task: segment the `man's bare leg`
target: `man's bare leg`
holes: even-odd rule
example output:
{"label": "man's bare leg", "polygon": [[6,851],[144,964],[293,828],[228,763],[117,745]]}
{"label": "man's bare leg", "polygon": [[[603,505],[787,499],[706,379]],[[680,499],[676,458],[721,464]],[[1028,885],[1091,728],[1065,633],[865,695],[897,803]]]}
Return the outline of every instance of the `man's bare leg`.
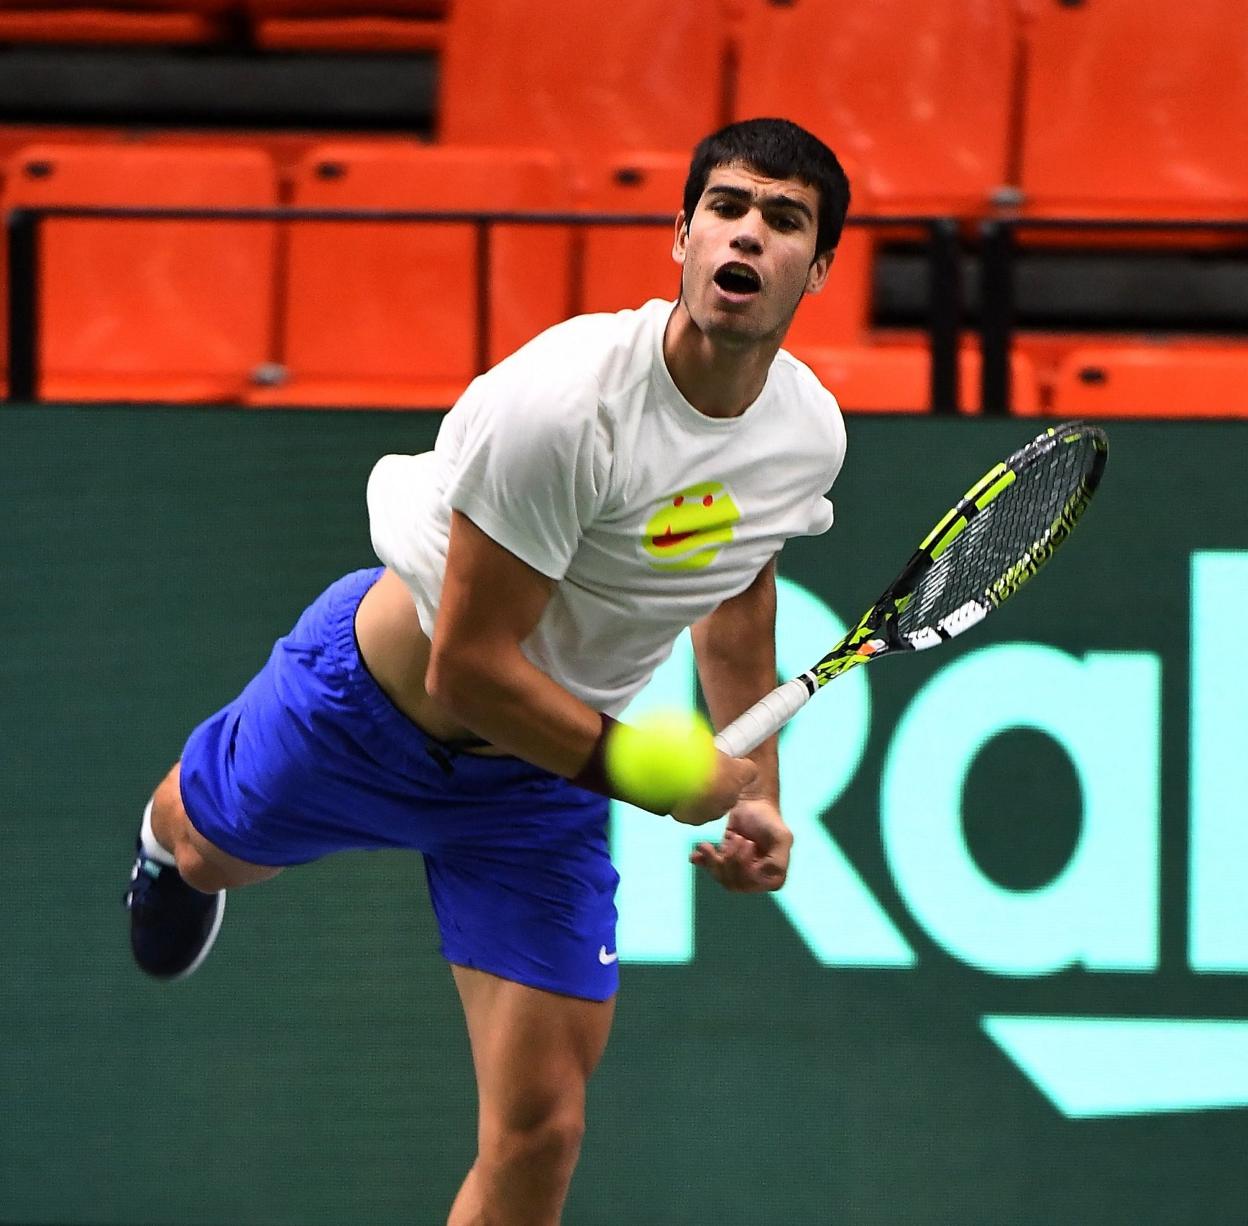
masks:
{"label": "man's bare leg", "polygon": [[179,786],[180,765],[175,765],[154,792],[140,831],[139,845],[124,902],[129,915],[131,953],[140,969],[153,977],[167,982],[186,978],[198,968],[211,951],[223,919],[227,889],[270,879],[281,869],[246,863],[214,846],[193,827],[182,803]]}
{"label": "man's bare leg", "polygon": [[467,1022],[477,1080],[479,1101],[478,1154],[451,1209],[448,1226],[558,1226],[584,1133],[585,1087],[605,1048],[614,1012],[614,999],[597,1002],[542,991],[480,971],[454,966],[453,972]]}
{"label": "man's bare leg", "polygon": [[175,856],[179,874],[187,884],[206,894],[269,880],[283,870],[279,868],[251,864],[228,854],[205,839],[192,824],[182,802],[179,785],[180,763],[176,763],[154,792],[151,819],[152,831],[158,842]]}

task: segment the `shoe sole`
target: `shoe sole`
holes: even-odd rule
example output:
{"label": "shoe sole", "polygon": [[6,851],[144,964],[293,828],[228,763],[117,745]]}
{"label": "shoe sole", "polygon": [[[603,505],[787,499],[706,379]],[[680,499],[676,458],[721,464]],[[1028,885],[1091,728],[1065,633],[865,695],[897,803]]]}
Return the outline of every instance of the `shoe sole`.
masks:
{"label": "shoe sole", "polygon": [[176,982],[187,978],[201,965],[212,949],[223,920],[226,901],[226,891],[222,890],[218,894],[219,903],[213,925],[203,946],[196,957],[188,967],[175,975],[166,977],[166,982]]}

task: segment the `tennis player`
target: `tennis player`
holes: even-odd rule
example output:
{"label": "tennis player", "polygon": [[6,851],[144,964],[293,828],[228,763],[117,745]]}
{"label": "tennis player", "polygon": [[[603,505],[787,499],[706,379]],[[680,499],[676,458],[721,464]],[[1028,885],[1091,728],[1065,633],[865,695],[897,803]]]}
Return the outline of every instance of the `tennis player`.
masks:
{"label": "tennis player", "polygon": [[[842,465],[846,436],[835,399],[780,346],[802,296],[822,290],[849,203],[849,183],[831,150],[789,121],[761,119],[734,124],[704,139],[694,152],[672,250],[681,271],[678,302],[651,301],[633,311],[579,317],[548,330],[473,382],[445,419],[432,453],[381,458],[366,490],[374,550],[384,566],[347,574],[310,605],[239,697],[196,728],[145,810],[128,900],[133,956],[149,975],[176,980],[197,969],[221,926],[226,890],[269,879],[284,868],[343,850],[404,847],[422,851],[445,956],[462,1000],[479,1088],[478,1154],[450,1211],[450,1226],[558,1223],[581,1143],[586,1083],[605,1048],[618,981],[614,869],[609,858],[603,740],[621,712],[690,625],[711,720],[721,727],[775,685],[775,559],[788,537],[825,532],[834,515],[825,494]],[[671,817],[693,825],[730,815],[722,844],[701,843],[690,857],[729,891],[775,891],[785,882],[792,838],[779,809],[775,739],[744,760],[721,755],[707,789]]]}

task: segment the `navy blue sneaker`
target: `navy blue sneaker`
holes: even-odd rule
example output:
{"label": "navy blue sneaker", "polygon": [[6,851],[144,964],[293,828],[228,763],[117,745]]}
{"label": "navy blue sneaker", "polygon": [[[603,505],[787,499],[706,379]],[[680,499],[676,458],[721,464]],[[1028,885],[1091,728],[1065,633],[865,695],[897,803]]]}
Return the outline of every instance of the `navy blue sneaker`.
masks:
{"label": "navy blue sneaker", "polygon": [[164,980],[177,980],[190,975],[210,952],[222,922],[225,904],[225,892],[206,894],[192,888],[183,881],[176,868],[162,864],[147,855],[140,842],[128,889],[122,901],[130,914],[130,945],[136,964],[149,975]]}

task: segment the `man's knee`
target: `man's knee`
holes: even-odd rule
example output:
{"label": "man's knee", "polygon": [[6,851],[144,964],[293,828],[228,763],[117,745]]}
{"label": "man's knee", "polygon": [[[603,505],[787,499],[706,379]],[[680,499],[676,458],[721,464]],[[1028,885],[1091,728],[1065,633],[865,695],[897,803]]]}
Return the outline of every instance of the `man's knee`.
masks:
{"label": "man's knee", "polygon": [[486,1132],[492,1130],[516,1145],[562,1149],[579,1147],[585,1128],[584,1120],[587,1074],[582,1072],[573,1053],[565,1050],[532,1059],[521,1081],[512,1082],[507,1093],[487,1095],[482,1107],[481,1121]]}
{"label": "man's knee", "polygon": [[585,1128],[584,1115],[587,1083],[607,1040],[614,1002],[584,1000],[544,991],[458,965],[453,969],[469,1027],[480,1095],[477,1161],[457,1203],[453,1223],[486,1220],[502,1223],[555,1223],[558,1219],[578,1159]]}
{"label": "man's knee", "polygon": [[172,853],[176,861],[179,875],[191,887],[206,894],[267,880],[281,870],[246,863],[213,848],[193,827],[183,805],[179,784],[180,763],[175,765],[154,792],[152,804],[152,829],[158,842]]}
{"label": "man's knee", "polygon": [[530,1111],[507,1118],[497,1118],[482,1128],[480,1160],[486,1167],[523,1169],[548,1179],[570,1180],[578,1158],[585,1130],[583,1107],[579,1102],[554,1105],[546,1111]]}
{"label": "man's knee", "polygon": [[181,799],[179,785],[180,763],[176,763],[156,788],[151,799],[151,824],[156,840],[169,851],[176,852],[177,845],[183,838],[183,826],[187,820]]}
{"label": "man's knee", "polygon": [[178,873],[189,886],[204,893],[216,893],[235,884],[215,865],[209,862],[189,841],[180,840],[174,851]]}

